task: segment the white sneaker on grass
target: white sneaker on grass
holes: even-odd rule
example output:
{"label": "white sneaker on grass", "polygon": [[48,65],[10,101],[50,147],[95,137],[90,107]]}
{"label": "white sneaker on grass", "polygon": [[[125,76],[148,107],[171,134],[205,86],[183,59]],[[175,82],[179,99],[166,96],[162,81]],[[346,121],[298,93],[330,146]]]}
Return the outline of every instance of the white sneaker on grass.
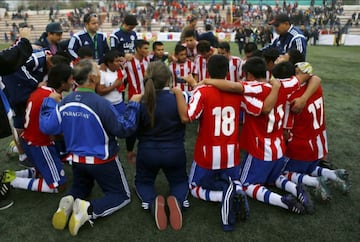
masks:
{"label": "white sneaker on grass", "polygon": [[62,230],[64,229],[67,223],[71,213],[73,209],[74,198],[70,195],[64,197],[60,200],[59,205],[57,210],[54,214],[52,218],[52,224],[55,229]]}
{"label": "white sneaker on grass", "polygon": [[73,208],[73,212],[69,222],[69,230],[71,235],[76,236],[81,226],[85,224],[85,222],[89,221],[90,223],[90,216],[88,213],[88,209],[90,205],[90,202],[77,198],[74,203]]}

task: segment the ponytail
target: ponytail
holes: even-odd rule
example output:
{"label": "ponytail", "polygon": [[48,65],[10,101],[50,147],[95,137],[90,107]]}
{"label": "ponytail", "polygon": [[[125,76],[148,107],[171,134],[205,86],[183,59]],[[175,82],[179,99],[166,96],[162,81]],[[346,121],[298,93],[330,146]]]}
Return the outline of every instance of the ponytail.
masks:
{"label": "ponytail", "polygon": [[144,89],[145,89],[144,96],[143,96],[145,104],[149,118],[150,118],[151,128],[154,127],[155,119],[154,115],[156,103],[156,91],[153,80],[150,78],[144,80],[145,84]]}

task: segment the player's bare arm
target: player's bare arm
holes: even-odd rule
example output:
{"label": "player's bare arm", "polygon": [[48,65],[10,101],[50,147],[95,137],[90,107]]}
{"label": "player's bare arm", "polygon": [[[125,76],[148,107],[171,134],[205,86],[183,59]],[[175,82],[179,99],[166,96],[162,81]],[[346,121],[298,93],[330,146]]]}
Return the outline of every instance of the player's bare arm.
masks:
{"label": "player's bare arm", "polygon": [[188,105],[187,105],[181,89],[174,87],[172,90],[176,98],[177,106],[178,109],[178,113],[182,123],[186,123],[190,122],[190,120],[188,116],[187,109],[188,111]]}
{"label": "player's bare arm", "polygon": [[302,75],[304,80],[308,80],[308,84],[306,90],[302,96],[293,100],[291,104],[292,105],[291,110],[291,111],[296,113],[300,113],[306,104],[307,100],[312,96],[319,87],[321,82],[321,79],[317,76],[311,76],[308,74],[303,74],[303,73],[299,75]]}
{"label": "player's bare arm", "polygon": [[272,86],[272,88],[270,92],[266,98],[265,98],[264,103],[261,114],[269,114],[274,107],[277,101],[278,95],[281,85],[280,81],[276,79],[272,78],[269,82]]}
{"label": "player's bare arm", "polygon": [[244,89],[242,83],[238,82],[232,82],[221,79],[205,79],[204,82],[205,84],[214,86],[215,87],[223,91],[230,92],[232,92],[242,94]]}
{"label": "player's bare arm", "polygon": [[183,77],[182,77],[190,86],[194,88],[194,87],[198,86],[198,82],[195,77],[191,74],[190,75]]}
{"label": "player's bare arm", "polygon": [[106,87],[105,85],[101,84],[97,85],[96,88],[96,92],[100,95],[105,95],[109,93],[122,85],[122,79],[116,79],[114,83],[110,86]]}

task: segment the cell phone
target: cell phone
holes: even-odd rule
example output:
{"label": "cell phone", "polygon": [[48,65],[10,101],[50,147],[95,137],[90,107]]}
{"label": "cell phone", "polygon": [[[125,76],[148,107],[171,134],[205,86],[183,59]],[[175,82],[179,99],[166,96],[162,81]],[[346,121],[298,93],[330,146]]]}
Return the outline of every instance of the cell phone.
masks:
{"label": "cell phone", "polygon": [[179,83],[186,83],[186,80],[180,77],[176,77],[176,82]]}

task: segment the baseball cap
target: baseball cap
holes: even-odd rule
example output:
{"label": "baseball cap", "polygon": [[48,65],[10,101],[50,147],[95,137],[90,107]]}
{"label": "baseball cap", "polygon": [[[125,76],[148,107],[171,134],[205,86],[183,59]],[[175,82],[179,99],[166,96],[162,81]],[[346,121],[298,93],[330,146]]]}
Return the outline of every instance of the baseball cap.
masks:
{"label": "baseball cap", "polygon": [[289,22],[290,24],[290,19],[288,15],[286,14],[277,14],[279,15],[275,16],[275,18],[268,23],[271,25],[276,25],[274,26],[281,24],[279,23]]}
{"label": "baseball cap", "polygon": [[295,66],[295,67],[299,68],[300,71],[305,74],[312,74],[313,72],[313,68],[310,63],[306,62],[298,62],[300,63],[296,63]]}
{"label": "baseball cap", "polygon": [[138,25],[137,19],[136,15],[126,15],[124,19],[124,23],[127,25],[131,25],[133,26]]}
{"label": "baseball cap", "polygon": [[62,33],[63,31],[63,30],[60,23],[58,22],[51,22],[53,23],[49,23],[46,27],[46,32],[49,33]]}

